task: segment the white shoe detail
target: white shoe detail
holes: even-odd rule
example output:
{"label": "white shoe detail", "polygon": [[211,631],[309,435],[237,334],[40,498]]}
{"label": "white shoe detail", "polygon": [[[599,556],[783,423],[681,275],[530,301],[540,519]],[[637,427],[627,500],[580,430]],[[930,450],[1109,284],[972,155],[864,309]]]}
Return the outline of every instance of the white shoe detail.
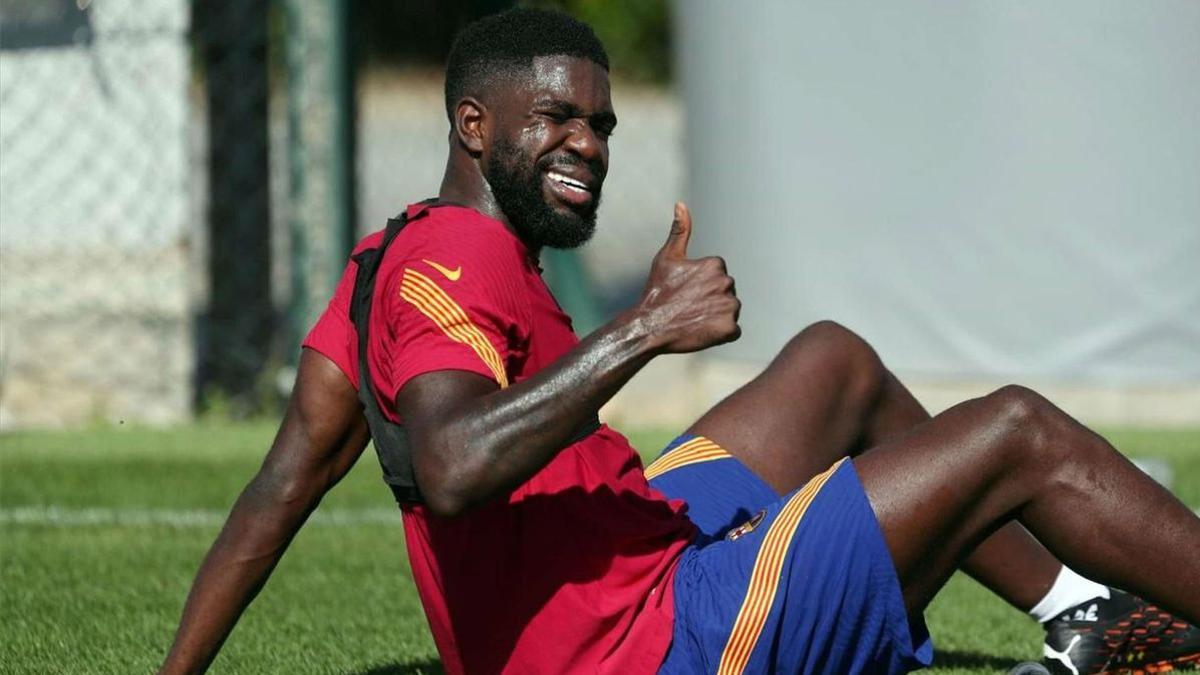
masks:
{"label": "white shoe detail", "polygon": [[1079,675],[1079,671],[1069,656],[1069,653],[1080,640],[1082,636],[1077,634],[1072,639],[1065,649],[1060,652],[1056,650],[1048,644],[1044,644],[1044,655],[1046,659],[1053,659],[1062,662],[1070,671],[1074,675]]}
{"label": "white shoe detail", "polygon": [[1098,620],[1097,612],[1098,608],[1097,604],[1093,602],[1086,610],[1080,609],[1076,609],[1073,619],[1075,621],[1087,621],[1094,622]]}

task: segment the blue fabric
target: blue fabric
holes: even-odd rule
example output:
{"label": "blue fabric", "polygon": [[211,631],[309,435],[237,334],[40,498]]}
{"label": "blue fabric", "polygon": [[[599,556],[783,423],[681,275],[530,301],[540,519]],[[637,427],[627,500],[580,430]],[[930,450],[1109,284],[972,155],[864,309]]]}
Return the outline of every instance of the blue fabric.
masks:
{"label": "blue fabric", "polygon": [[[700,530],[705,540],[720,539],[731,529],[749,520],[754,514],[780,498],[773,488],[738,460],[731,457],[686,466],[670,471],[651,480],[651,485],[672,499],[682,499],[688,503],[688,516]],[[666,455],[679,446],[695,438],[694,434],[684,434],[672,441],[660,455]]]}
{"label": "blue fabric", "polygon": [[[834,472],[807,509],[788,546],[775,595],[764,626],[753,647],[745,673],[900,673],[926,666],[932,661],[932,645],[923,620],[910,625],[890,554],[852,463],[847,460]],[[762,541],[786,504],[761,479],[734,458],[689,464],[655,478],[651,484],[669,497],[687,500],[690,515],[705,534],[684,552],[675,576],[675,623],[672,646],[659,672],[667,675],[715,672],[744,600]],[[761,522],[734,540],[723,538],[728,531],[753,517],[765,509]],[[666,451],[688,439],[681,436]]]}

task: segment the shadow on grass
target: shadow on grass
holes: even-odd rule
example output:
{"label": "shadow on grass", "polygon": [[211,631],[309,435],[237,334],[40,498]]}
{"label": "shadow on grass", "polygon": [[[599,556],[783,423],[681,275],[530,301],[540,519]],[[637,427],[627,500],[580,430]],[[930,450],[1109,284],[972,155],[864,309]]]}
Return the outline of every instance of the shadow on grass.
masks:
{"label": "shadow on grass", "polygon": [[[1005,673],[1019,662],[1013,659],[975,652],[946,650],[936,652],[933,668],[985,669]],[[376,666],[349,675],[445,675],[442,665],[439,659],[425,659],[425,660],[401,663],[397,662]]]}
{"label": "shadow on grass", "polygon": [[975,652],[947,650],[935,650],[933,668],[985,669],[1002,672],[1006,672],[1018,664],[1019,660]]}
{"label": "shadow on grass", "polygon": [[376,666],[349,674],[350,675],[444,675],[443,665],[439,659],[425,659],[421,660],[402,663],[398,662]]}

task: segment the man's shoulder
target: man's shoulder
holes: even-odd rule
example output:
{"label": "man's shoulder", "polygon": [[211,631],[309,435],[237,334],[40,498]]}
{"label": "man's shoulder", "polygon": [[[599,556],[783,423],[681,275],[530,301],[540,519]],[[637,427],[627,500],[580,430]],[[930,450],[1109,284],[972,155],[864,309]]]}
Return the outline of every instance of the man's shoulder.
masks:
{"label": "man's shoulder", "polygon": [[[464,207],[444,206],[430,209],[410,221],[397,237],[386,253],[387,262],[400,266],[419,265],[423,271],[435,271],[451,281],[456,281],[469,270],[477,274],[482,273],[488,276],[520,273],[525,259],[525,249],[518,239],[499,222]],[[378,233],[374,246],[379,244],[383,233]]]}
{"label": "man's shoulder", "polygon": [[351,258],[365,250],[378,247],[383,240],[384,230],[380,229],[365,236],[356,243],[352,250]]}
{"label": "man's shoulder", "polygon": [[[409,222],[388,247],[377,271],[377,295],[395,300],[421,297],[446,311],[464,307],[484,308],[517,321],[527,317],[529,302],[529,277],[532,267],[523,244],[501,223],[464,207],[439,206],[413,214],[411,206]],[[356,248],[356,252],[381,245],[384,230],[363,238]]]}

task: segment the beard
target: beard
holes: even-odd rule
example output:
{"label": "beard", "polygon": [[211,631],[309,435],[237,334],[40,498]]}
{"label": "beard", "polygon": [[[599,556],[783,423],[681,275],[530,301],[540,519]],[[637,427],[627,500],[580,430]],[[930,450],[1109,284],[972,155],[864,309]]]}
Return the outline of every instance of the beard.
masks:
{"label": "beard", "polygon": [[499,206],[514,228],[518,236],[531,248],[549,247],[563,249],[576,248],[589,240],[595,231],[596,215],[600,201],[600,187],[593,192],[591,202],[584,207],[574,208],[565,204],[552,204],[544,189],[545,172],[554,168],[584,164],[599,183],[603,181],[606,169],[598,162],[585,162],[568,153],[558,156],[550,155],[537,162],[508,140],[499,140],[493,147],[494,159],[483,173]]}

